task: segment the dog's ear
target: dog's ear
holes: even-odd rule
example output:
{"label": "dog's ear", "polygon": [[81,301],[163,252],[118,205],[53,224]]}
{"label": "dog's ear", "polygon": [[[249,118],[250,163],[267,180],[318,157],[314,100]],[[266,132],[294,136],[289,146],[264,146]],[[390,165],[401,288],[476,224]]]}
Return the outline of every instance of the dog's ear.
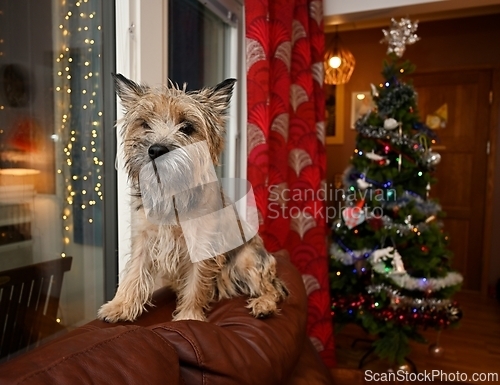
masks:
{"label": "dog's ear", "polygon": [[[217,112],[222,115],[224,115],[229,105],[233,92],[236,79],[231,78],[225,80],[213,87],[205,88],[199,91],[198,95],[205,99],[204,102],[210,103],[212,108]],[[196,96],[196,94],[192,96]]]}
{"label": "dog's ear", "polygon": [[148,89],[148,87],[138,84],[127,78],[121,74],[112,74],[115,81],[115,86],[117,94],[120,98],[124,107],[128,108],[137,102],[137,99],[146,93]]}

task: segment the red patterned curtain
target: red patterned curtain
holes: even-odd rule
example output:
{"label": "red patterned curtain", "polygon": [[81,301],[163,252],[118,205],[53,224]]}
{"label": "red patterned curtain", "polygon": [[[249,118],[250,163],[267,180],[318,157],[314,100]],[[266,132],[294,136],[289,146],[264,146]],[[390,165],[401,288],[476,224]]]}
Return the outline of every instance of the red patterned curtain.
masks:
{"label": "red patterned curtain", "polygon": [[287,249],[292,261],[302,274],[309,300],[308,319],[308,333],[313,343],[327,365],[334,366],[334,357],[327,263],[325,206],[322,188],[325,182],[325,168],[326,164],[324,136],[323,54],[324,50],[323,5],[322,0],[246,0],[245,4],[246,16],[248,115],[248,178],[253,187],[259,212],[260,231],[269,252]]}

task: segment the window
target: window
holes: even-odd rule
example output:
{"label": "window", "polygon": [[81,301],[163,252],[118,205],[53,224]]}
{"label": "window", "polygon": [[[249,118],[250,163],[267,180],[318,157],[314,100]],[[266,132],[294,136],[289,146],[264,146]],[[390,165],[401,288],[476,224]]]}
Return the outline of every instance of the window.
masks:
{"label": "window", "polygon": [[193,90],[208,86],[213,86],[227,78],[233,77],[238,79],[237,92],[233,99],[227,130],[225,151],[222,158],[222,166],[218,171],[221,176],[228,177],[244,177],[244,170],[241,159],[243,147],[241,129],[244,125],[239,124],[238,118],[241,118],[241,110],[238,106],[244,81],[241,59],[243,43],[242,37],[243,33],[242,7],[237,1],[212,0],[208,1],[188,0],[168,0],[168,77],[175,83],[180,85],[187,83],[187,90]]}
{"label": "window", "polygon": [[[0,7],[0,275],[0,310],[0,342],[0,359],[6,359],[17,350],[22,351],[54,333],[70,329],[95,318],[98,307],[103,303],[105,294],[105,251],[110,247],[111,258],[116,247],[116,220],[114,176],[114,128],[115,112],[112,84],[110,77],[114,63],[112,34],[106,37],[104,31],[113,28],[113,3],[96,0],[17,0],[2,3]],[[23,282],[11,285],[17,275],[11,270],[19,267],[29,271],[34,264],[67,259],[62,276],[50,275],[42,279],[36,274]],[[14,318],[31,312],[37,306],[43,322],[38,318],[30,318],[30,334],[39,323],[49,325],[34,337],[26,339],[26,332],[19,328],[23,320]],[[45,303],[38,303],[35,294],[38,286],[52,291]],[[19,310],[20,299],[26,300],[28,310]],[[57,280],[62,281],[61,293],[57,293]],[[14,341],[13,330],[20,333],[19,340]],[[109,283],[114,286],[116,278]]]}

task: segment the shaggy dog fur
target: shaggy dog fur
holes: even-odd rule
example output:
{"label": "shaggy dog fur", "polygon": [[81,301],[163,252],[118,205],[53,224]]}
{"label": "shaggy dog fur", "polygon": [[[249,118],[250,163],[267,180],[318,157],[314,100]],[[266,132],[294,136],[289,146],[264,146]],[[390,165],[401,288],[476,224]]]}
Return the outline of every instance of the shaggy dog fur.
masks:
{"label": "shaggy dog fur", "polygon": [[[146,304],[150,303],[156,277],[160,274],[177,294],[177,306],[172,320],[206,320],[205,313],[212,301],[242,295],[249,297],[247,306],[254,317],[264,317],[277,312],[277,303],[288,295],[286,288],[283,283],[276,275],[276,260],[265,250],[261,238],[257,235],[231,251],[193,263],[189,257],[189,248],[180,224],[148,220],[144,209],[140,181],[140,170],[149,164],[158,173],[155,162],[162,154],[205,140],[211,157],[210,166],[217,165],[223,148],[225,129],[225,116],[233,90],[235,79],[228,79],[214,87],[191,92],[179,88],[171,83],[166,87],[154,88],[138,84],[118,74],[115,78],[117,92],[124,108],[123,130],[125,163],[133,191],[132,251],[114,299],[102,306],[97,314],[99,318],[108,322],[133,321],[142,313]],[[190,171],[194,176],[202,178],[204,174],[203,163],[187,156],[176,159],[172,167],[199,168]],[[171,209],[178,218],[174,200]],[[206,226],[217,228],[216,222]],[[161,176],[168,181],[168,176]]]}

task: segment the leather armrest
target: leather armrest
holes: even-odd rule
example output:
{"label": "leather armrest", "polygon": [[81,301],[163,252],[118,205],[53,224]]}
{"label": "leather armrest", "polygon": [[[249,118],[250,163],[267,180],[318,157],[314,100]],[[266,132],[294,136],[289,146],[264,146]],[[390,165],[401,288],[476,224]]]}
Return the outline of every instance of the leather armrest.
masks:
{"label": "leather armrest", "polygon": [[214,305],[208,316],[209,322],[189,321],[167,322],[154,325],[150,328],[162,336],[175,346],[179,355],[182,376],[187,383],[198,384],[198,383],[223,385],[228,384],[274,384],[287,383],[301,354],[305,340],[305,329],[307,313],[307,300],[301,276],[286,258],[278,258],[278,274],[285,282],[290,293],[289,298],[280,304],[280,313],[267,319],[257,319],[250,315],[246,306],[246,298],[242,297],[222,301]]}
{"label": "leather armrest", "polygon": [[89,385],[102,385],[117,384],[126,385],[149,384],[182,384],[180,378],[178,358],[176,351],[169,342],[153,331],[136,326],[118,326],[112,328],[83,331],[40,347],[8,362],[0,366],[0,383],[12,385],[16,384],[31,385],[66,385],[70,384]]}

